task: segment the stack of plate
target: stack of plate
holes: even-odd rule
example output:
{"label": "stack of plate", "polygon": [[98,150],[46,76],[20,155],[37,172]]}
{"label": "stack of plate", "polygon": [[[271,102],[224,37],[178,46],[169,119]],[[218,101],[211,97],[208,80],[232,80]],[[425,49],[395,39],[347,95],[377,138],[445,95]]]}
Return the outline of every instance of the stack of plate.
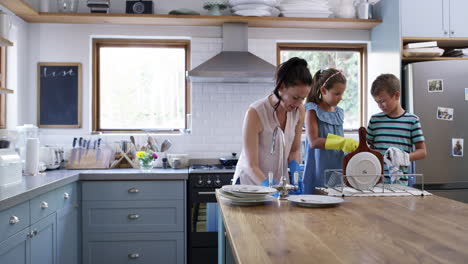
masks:
{"label": "stack of plate", "polygon": [[312,17],[325,18],[329,17],[332,13],[329,5],[328,0],[282,0],[279,7],[281,14],[285,17]]}
{"label": "stack of plate", "polygon": [[277,199],[271,195],[277,192],[277,190],[273,188],[263,186],[251,185],[224,185],[219,191],[221,196],[226,199],[230,200],[232,204],[243,205],[257,205],[272,201]]}
{"label": "stack of plate", "polygon": [[270,16],[275,17],[279,16],[280,12],[276,7],[278,6],[280,0],[229,0],[229,4],[231,7],[231,11],[234,15],[245,16]]}
{"label": "stack of plate", "polygon": [[334,197],[323,195],[292,195],[288,197],[288,199],[291,203],[298,206],[307,207],[330,207],[335,206],[339,204],[344,201],[342,198]]}

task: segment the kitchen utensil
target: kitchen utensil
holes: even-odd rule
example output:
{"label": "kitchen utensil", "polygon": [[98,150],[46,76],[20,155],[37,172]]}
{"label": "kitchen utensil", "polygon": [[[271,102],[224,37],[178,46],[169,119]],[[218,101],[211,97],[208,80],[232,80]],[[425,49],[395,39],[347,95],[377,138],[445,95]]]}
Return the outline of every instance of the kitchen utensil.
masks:
{"label": "kitchen utensil", "polygon": [[170,166],[173,168],[174,168],[174,159],[180,159],[180,168],[184,168],[188,167],[189,161],[189,155],[187,154],[167,154],[167,158]]}
{"label": "kitchen utensil", "polygon": [[82,155],[83,139],[81,136],[78,141],[78,153],[79,151],[78,156],[79,154],[78,159],[78,164],[81,160]]}
{"label": "kitchen utensil", "polygon": [[326,195],[292,195],[287,198],[292,204],[299,206],[306,207],[326,207],[335,206],[345,201],[341,198],[328,196]]}
{"label": "kitchen utensil", "polygon": [[89,154],[88,153],[91,140],[87,140],[86,143],[86,150],[85,155]]}
{"label": "kitchen utensil", "polygon": [[223,157],[219,159],[220,163],[224,166],[235,166],[237,164],[238,160],[237,153],[232,153],[232,155],[227,157]]}
{"label": "kitchen utensil", "polygon": [[97,162],[100,158],[101,150],[100,143],[101,145],[101,138],[98,138],[97,143],[97,147],[96,160]]}
{"label": "kitchen utensil", "polygon": [[130,136],[130,140],[132,143],[135,149],[135,151],[138,151],[136,144],[136,142],[134,136]]}
{"label": "kitchen utensil", "polygon": [[[359,144],[358,148],[354,151],[345,156],[343,160],[343,171],[344,175],[343,179],[346,185],[353,187],[364,187],[368,188],[372,182],[368,179],[373,176],[365,177],[359,176],[367,174],[371,175],[372,172],[378,172],[373,175],[379,175],[383,174],[383,156],[378,152],[370,149],[367,145],[366,140],[367,131],[363,126],[359,130]],[[369,155],[374,155],[378,159],[380,166],[378,171],[375,171],[375,165],[376,167],[375,159]],[[369,174],[366,170],[366,168],[373,168],[368,164],[374,164],[374,168]],[[363,178],[361,185],[355,180],[360,177]],[[378,177],[374,185],[378,183],[382,178]],[[349,179],[347,176],[347,172],[351,173]],[[348,166],[354,166],[356,168],[350,167],[348,171]],[[369,153],[367,154],[363,154],[357,155],[360,153]],[[356,160],[351,163],[352,159]],[[348,181],[351,179],[352,184]],[[358,176],[350,177],[354,175]]]}
{"label": "kitchen utensil", "polygon": [[148,146],[151,150],[155,152],[159,152],[157,147],[154,142],[154,139],[150,136],[148,134],[148,138],[147,140]]}
{"label": "kitchen utensil", "polygon": [[172,143],[168,140],[166,139],[162,142],[161,147],[161,152],[166,152],[172,145]]}
{"label": "kitchen utensil", "polygon": [[76,149],[75,147],[77,142],[77,138],[75,137],[73,140],[71,153],[70,160],[69,162],[72,163],[74,162],[76,155]]}

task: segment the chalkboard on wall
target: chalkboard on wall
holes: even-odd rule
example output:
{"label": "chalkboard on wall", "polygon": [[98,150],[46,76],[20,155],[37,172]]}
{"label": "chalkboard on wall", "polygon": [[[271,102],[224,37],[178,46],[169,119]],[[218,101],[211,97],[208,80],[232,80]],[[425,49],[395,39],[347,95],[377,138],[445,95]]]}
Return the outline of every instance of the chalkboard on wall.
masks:
{"label": "chalkboard on wall", "polygon": [[45,128],[81,128],[81,110],[82,84],[81,63],[38,63],[38,127]]}

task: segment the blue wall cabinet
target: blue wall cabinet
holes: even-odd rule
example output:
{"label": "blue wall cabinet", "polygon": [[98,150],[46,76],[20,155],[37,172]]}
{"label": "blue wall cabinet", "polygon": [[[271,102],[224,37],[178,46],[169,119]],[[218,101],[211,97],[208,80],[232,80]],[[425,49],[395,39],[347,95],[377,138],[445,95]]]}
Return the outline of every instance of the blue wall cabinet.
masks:
{"label": "blue wall cabinet", "polygon": [[31,238],[31,264],[53,264],[57,263],[56,260],[57,229],[56,213],[54,213],[32,225],[30,230],[33,235]]}
{"label": "blue wall cabinet", "polygon": [[26,228],[2,242],[0,242],[0,263],[30,264],[30,237],[29,239],[30,229]]}
{"label": "blue wall cabinet", "polygon": [[445,38],[468,37],[468,16],[465,14],[468,7],[468,1],[464,0],[401,0],[401,13],[402,37],[409,37],[437,38],[438,37]]}

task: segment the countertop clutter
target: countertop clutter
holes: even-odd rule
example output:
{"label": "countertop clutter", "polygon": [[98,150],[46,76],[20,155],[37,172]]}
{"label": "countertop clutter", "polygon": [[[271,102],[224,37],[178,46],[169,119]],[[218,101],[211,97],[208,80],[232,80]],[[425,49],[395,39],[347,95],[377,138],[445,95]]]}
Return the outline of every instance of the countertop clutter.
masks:
{"label": "countertop clutter", "polygon": [[236,263],[351,263],[466,263],[468,256],[466,249],[468,242],[468,204],[462,203],[437,196],[415,197],[361,197],[347,198],[337,207],[319,209],[298,207],[285,200],[279,200],[263,206],[233,206],[226,200],[220,200],[220,194],[216,193],[226,232],[226,249],[230,245]]}
{"label": "countertop clutter", "polygon": [[133,169],[109,169],[107,170],[62,170],[48,171],[40,175],[34,176],[24,176],[21,183],[0,187],[0,211],[21,203],[39,195],[76,181],[82,180],[91,181],[145,180],[187,180],[188,176],[188,169],[154,169],[149,172],[142,173],[141,171]]}

